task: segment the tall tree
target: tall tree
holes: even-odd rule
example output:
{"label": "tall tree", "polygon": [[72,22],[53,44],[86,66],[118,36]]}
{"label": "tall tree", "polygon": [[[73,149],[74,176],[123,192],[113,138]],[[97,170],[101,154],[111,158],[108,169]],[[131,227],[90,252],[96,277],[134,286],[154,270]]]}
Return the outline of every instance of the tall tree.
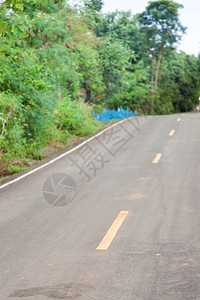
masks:
{"label": "tall tree", "polygon": [[167,52],[168,49],[173,48],[174,44],[178,42],[181,38],[181,33],[185,32],[186,28],[182,26],[179,20],[178,10],[184,6],[169,0],[161,0],[159,1],[150,1],[149,4],[144,12],[138,15],[138,20],[145,38],[144,43],[148,57],[150,61],[151,69],[151,85],[152,89],[151,93],[152,97],[152,112],[154,109],[154,100],[155,92],[158,86],[159,71],[162,58]]}

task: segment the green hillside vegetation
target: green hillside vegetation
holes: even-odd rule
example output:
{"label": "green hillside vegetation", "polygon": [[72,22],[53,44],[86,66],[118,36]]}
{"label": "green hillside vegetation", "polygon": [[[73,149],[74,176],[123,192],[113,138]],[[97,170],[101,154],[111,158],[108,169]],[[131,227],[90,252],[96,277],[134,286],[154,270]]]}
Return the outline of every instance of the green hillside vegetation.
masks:
{"label": "green hillside vegetation", "polygon": [[69,142],[70,138],[87,136],[95,132],[103,126],[93,118],[93,109],[100,113],[103,108],[117,108],[122,106],[131,110],[136,110],[141,114],[166,114],[189,111],[195,108],[200,90],[200,58],[176,50],[177,43],[186,30],[179,22],[179,10],[183,8],[175,2],[166,0],[158,1],[151,1],[143,13],[134,16],[131,12],[117,12],[106,14],[102,14],[103,1],[99,0],[81,1],[81,7],[71,7],[67,1],[57,0],[6,0],[0,6],[0,156],[0,174],[11,174],[23,169],[35,160],[40,160],[45,154],[40,150],[48,145],[58,150],[66,147]]}

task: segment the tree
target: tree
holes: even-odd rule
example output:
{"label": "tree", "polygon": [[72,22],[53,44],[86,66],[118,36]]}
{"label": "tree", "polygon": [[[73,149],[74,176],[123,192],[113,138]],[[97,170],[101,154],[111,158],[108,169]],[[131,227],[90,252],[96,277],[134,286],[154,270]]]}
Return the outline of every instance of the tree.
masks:
{"label": "tree", "polygon": [[102,62],[103,74],[103,80],[106,86],[105,95],[107,105],[111,108],[117,108],[121,105],[123,105],[122,100],[123,102],[123,91],[126,85],[127,75],[128,70],[131,66],[131,58],[134,58],[134,54],[129,47],[125,46],[119,41],[111,41],[108,39],[106,39],[100,50],[100,57]]}
{"label": "tree", "polygon": [[172,49],[174,44],[178,42],[181,38],[180,34],[185,32],[186,28],[182,26],[179,20],[178,10],[184,6],[169,0],[161,0],[159,1],[150,1],[149,4],[144,12],[138,15],[139,24],[144,35],[144,53],[147,52],[148,54],[148,59],[150,59],[151,71],[151,76],[152,112],[154,109],[154,100],[155,92],[158,86],[159,72],[161,61],[162,58],[169,48]]}
{"label": "tree", "polygon": [[93,11],[100,12],[103,6],[103,0],[86,0],[88,1],[84,1],[84,6],[88,9],[92,10]]}
{"label": "tree", "polygon": [[167,103],[171,102],[174,109],[177,112],[189,111],[193,109],[197,103],[200,82],[199,79],[198,60],[193,56],[188,55],[183,52],[178,53],[174,52],[167,61],[164,61],[162,65],[162,77],[159,86],[159,90],[160,96],[163,102]]}
{"label": "tree", "polygon": [[119,12],[121,11],[116,11],[111,13],[107,13],[101,20],[100,25],[99,23],[96,32],[97,36],[102,37],[100,38],[105,38],[105,36],[109,36],[109,37],[111,41],[115,41],[117,40],[129,46],[130,49],[134,51],[137,55],[137,61],[140,57],[141,59],[142,49],[142,38],[139,26],[138,25],[137,19],[132,15],[131,11],[123,12],[125,11]]}

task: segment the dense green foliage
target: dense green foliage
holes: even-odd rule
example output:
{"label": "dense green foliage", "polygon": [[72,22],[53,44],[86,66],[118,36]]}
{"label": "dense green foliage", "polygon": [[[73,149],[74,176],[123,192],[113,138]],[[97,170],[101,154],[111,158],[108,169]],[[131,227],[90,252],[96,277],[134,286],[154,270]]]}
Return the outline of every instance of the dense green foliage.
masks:
{"label": "dense green foliage", "polygon": [[[117,12],[106,14],[100,13],[103,5],[103,0],[93,0],[81,1],[83,5],[79,8],[70,7],[67,1],[57,0],[6,0],[0,6],[0,121],[0,157],[3,162],[15,158],[39,158],[39,149],[45,145],[65,146],[67,137],[71,135],[82,136],[91,134],[102,126],[92,118],[93,107],[100,111],[103,107],[112,108],[117,108],[122,105],[133,110],[137,109],[141,113],[150,113],[165,114],[194,109],[200,88],[199,76],[200,72],[200,59],[175,50],[177,43],[185,29],[180,23],[178,16],[178,12],[181,6],[175,2],[167,0],[151,1],[143,13],[133,16],[131,12]],[[9,173],[18,170],[18,166],[12,168],[8,166]]]}
{"label": "dense green foliage", "polygon": [[185,29],[180,23],[178,16],[178,8],[184,7],[172,1],[162,0],[150,2],[147,7],[146,11],[138,15],[139,24],[144,37],[144,49],[146,57],[149,62],[151,66],[151,89],[152,107],[152,111],[154,111],[154,103],[155,93],[157,89],[158,85],[160,65],[162,56],[167,52],[165,51],[172,49],[172,47],[181,37],[180,32],[184,33]]}

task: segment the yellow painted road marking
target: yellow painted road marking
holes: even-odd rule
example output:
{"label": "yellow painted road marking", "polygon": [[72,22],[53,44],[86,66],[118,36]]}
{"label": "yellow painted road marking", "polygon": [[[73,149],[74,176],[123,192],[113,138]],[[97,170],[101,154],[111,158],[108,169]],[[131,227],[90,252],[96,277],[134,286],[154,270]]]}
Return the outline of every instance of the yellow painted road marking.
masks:
{"label": "yellow painted road marking", "polygon": [[178,117],[177,122],[180,122],[181,120],[181,118],[179,118]]}
{"label": "yellow painted road marking", "polygon": [[175,132],[175,130],[171,130],[169,134],[169,136],[173,136]]}
{"label": "yellow painted road marking", "polygon": [[155,158],[152,162],[153,164],[157,164],[161,158],[162,157],[162,153],[158,153]]}
{"label": "yellow painted road marking", "polygon": [[128,211],[121,211],[118,215],[102,240],[96,249],[99,250],[107,250],[110,245],[116,234],[126,217],[128,213]]}

